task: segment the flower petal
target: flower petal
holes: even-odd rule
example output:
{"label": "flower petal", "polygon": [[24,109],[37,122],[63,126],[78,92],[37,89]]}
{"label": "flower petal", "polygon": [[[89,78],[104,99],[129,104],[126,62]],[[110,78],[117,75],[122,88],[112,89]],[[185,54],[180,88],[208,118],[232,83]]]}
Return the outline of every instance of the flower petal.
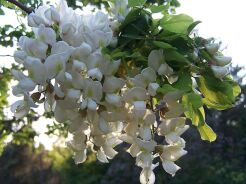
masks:
{"label": "flower petal", "polygon": [[158,70],[160,66],[164,61],[164,59],[163,50],[152,50],[148,57],[148,66],[149,66],[155,70],[155,71],[159,71]]}
{"label": "flower petal", "polygon": [[163,162],[162,160],[162,165],[165,171],[173,176],[174,176],[176,172],[180,169],[182,169],[174,163],[174,162],[166,160],[164,160]]}

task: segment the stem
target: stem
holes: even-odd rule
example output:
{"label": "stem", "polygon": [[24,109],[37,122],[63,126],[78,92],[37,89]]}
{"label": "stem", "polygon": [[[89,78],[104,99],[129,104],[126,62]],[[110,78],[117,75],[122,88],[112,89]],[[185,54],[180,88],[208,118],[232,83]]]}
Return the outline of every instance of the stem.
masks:
{"label": "stem", "polygon": [[31,8],[26,7],[25,5],[15,0],[5,0],[15,5],[28,14],[32,13],[33,11],[33,9]]}
{"label": "stem", "polygon": [[0,57],[15,57],[11,55],[6,54],[8,55],[0,55]]}

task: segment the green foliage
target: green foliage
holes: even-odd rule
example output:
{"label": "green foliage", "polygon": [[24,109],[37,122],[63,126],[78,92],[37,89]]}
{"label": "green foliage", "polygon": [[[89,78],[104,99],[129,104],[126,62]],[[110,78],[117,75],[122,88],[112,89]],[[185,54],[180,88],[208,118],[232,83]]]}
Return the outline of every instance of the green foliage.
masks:
{"label": "green foliage", "polygon": [[188,33],[188,29],[193,22],[193,20],[190,16],[183,14],[179,14],[181,15],[174,15],[164,16],[164,17],[160,22],[160,26],[165,30],[176,33],[186,34]]}
{"label": "green foliage", "polygon": [[205,114],[204,112],[202,100],[200,95],[196,94],[192,92],[193,93],[189,93],[183,96],[182,101],[182,103],[185,109],[185,114],[187,118],[191,119],[193,125],[198,126],[204,124],[205,120]]}
{"label": "green foliage", "polygon": [[215,78],[212,74],[210,75],[204,75],[202,76],[197,80],[198,84],[200,90],[204,96],[203,103],[209,107],[212,108],[219,110],[223,110],[232,107],[235,101],[236,95],[237,97],[240,92],[240,90],[238,85],[231,86],[233,85],[230,84],[235,82],[231,81],[232,80],[227,81],[223,81],[219,79]]}
{"label": "green foliage", "polygon": [[60,173],[61,180],[63,184],[71,184],[69,183],[77,184],[81,183],[81,181],[86,184],[98,183],[105,173],[108,167],[108,165],[99,163],[96,158],[95,154],[89,153],[86,162],[82,164],[76,166],[74,165],[74,161],[72,158],[72,152],[65,149],[58,148],[48,153],[48,159],[52,160],[53,164],[52,169],[57,172]]}
{"label": "green foliage", "polygon": [[146,2],[146,0],[128,0],[129,6],[132,7],[139,6],[143,6]]}

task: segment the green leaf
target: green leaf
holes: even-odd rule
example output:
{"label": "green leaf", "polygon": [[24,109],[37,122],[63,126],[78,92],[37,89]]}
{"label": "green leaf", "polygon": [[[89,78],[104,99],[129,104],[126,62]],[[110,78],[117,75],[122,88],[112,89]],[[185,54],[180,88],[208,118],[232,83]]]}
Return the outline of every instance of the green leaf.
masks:
{"label": "green leaf", "polygon": [[142,6],[145,4],[147,0],[129,0],[128,3],[129,7]]}
{"label": "green leaf", "polygon": [[5,15],[4,11],[1,9],[0,10],[0,15]]}
{"label": "green leaf", "polygon": [[181,63],[185,65],[190,64],[189,60],[184,57],[183,55],[178,52],[174,50],[168,50],[168,52],[165,52],[165,59],[168,61],[175,61],[179,62],[180,65]]}
{"label": "green leaf", "polygon": [[165,94],[169,92],[173,92],[178,90],[177,89],[168,84],[164,84],[163,86],[157,89],[157,93],[160,93]]}
{"label": "green leaf", "polygon": [[236,83],[234,83],[233,86],[233,93],[234,97],[236,97],[241,93],[241,89],[239,85]]}
{"label": "green leaf", "polygon": [[205,121],[205,114],[204,110],[202,106],[203,105],[202,101],[201,96],[192,92],[193,93],[185,94],[182,98],[182,103],[184,107],[185,111],[185,116],[191,120],[193,125],[196,126],[198,126],[204,123]]}
{"label": "green leaf", "polygon": [[154,13],[158,13],[164,11],[166,9],[165,5],[159,5],[161,6],[153,5],[150,7],[151,12]]}
{"label": "green leaf", "polygon": [[160,24],[160,26],[165,30],[176,33],[180,33],[187,34],[187,31],[189,27],[193,22],[193,19],[189,16],[184,14],[181,14],[177,15],[173,15],[165,16],[161,19]]}
{"label": "green leaf", "polygon": [[164,42],[157,41],[153,41],[153,45],[163,49],[171,49],[176,50],[178,49],[169,44]]}
{"label": "green leaf", "polygon": [[187,33],[190,34],[195,27],[202,22],[200,21],[196,21],[191,24],[190,25],[187,30]]}
{"label": "green leaf", "polygon": [[124,21],[120,27],[120,29],[122,29],[129,24],[134,21],[138,19],[141,15],[141,13],[142,9],[137,8],[132,10],[131,10],[126,17]]}
{"label": "green leaf", "polygon": [[206,140],[210,142],[212,142],[216,140],[217,136],[210,126],[209,127],[206,123],[198,127],[198,130],[200,134],[202,140]]}
{"label": "green leaf", "polygon": [[233,96],[236,97],[241,93],[241,89],[237,82],[233,81],[232,77],[231,76],[227,76],[226,78],[225,76],[225,81],[229,83],[230,84],[231,84],[233,92]]}
{"label": "green leaf", "polygon": [[187,92],[191,91],[192,89],[192,81],[191,77],[189,73],[181,73],[180,72],[178,81],[173,84],[173,87],[182,91]]}
{"label": "green leaf", "polygon": [[231,81],[220,81],[222,80],[216,78],[212,75],[205,75],[200,77],[197,81],[200,90],[204,97],[203,102],[206,105],[210,108],[214,108],[218,110],[224,110],[233,106],[234,101],[235,103],[235,98],[240,92],[238,85],[232,86]]}

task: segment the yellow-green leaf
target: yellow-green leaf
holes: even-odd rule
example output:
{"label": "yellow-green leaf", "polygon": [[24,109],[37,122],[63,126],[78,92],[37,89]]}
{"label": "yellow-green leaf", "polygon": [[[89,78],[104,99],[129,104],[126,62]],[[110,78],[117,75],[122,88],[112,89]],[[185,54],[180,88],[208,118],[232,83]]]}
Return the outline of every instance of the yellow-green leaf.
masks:
{"label": "yellow-green leaf", "polygon": [[214,132],[210,126],[207,125],[209,124],[204,123],[204,124],[198,127],[198,130],[200,134],[202,140],[206,140],[210,142],[212,142],[216,140],[217,136],[215,132]]}

